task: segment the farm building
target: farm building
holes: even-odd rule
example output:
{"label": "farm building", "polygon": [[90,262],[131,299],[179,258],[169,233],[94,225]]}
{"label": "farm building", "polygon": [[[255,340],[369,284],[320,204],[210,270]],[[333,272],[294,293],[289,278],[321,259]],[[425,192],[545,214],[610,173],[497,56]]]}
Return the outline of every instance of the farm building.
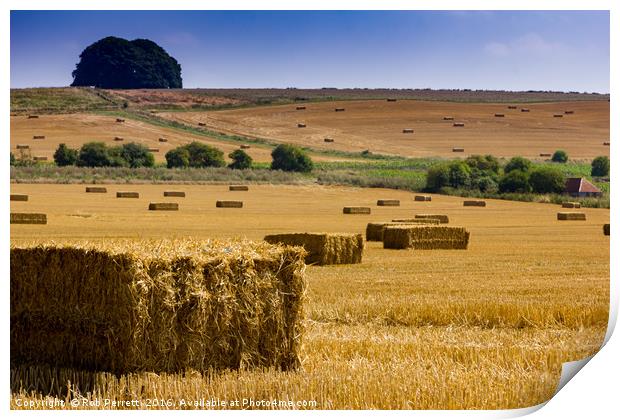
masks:
{"label": "farm building", "polygon": [[602,194],[601,190],[584,178],[567,178],[566,183],[565,189],[565,193],[575,197],[600,197]]}

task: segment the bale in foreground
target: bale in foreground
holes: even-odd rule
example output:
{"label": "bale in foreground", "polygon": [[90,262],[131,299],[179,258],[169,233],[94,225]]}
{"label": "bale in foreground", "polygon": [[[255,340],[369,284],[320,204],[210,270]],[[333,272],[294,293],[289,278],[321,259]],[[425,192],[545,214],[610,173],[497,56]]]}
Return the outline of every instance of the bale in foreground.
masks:
{"label": "bale in foreground", "polygon": [[557,220],[568,220],[581,221],[585,221],[586,217],[585,213],[573,212],[558,212],[557,215]]}
{"label": "bale in foreground", "polygon": [[359,234],[319,233],[294,233],[290,234],[277,234],[265,236],[264,240],[269,243],[297,246],[303,246],[308,253],[305,259],[306,264],[328,265],[333,264],[352,264],[361,263],[364,246],[363,236]]}
{"label": "bale in foreground", "polygon": [[467,249],[470,234],[466,229],[461,227],[439,226],[407,226],[399,225],[397,226],[386,226],[383,231],[383,242],[384,248],[391,249],[406,249],[410,248],[417,249]]}
{"label": "bale in foreground", "polygon": [[213,369],[235,369],[251,367],[274,367],[286,370],[299,366],[305,289],[303,249],[248,242],[185,241],[127,241],[88,243],[45,244],[11,248],[10,269],[11,364],[48,364],[86,370],[109,371],[117,374],[137,371],[176,372],[191,369],[203,372]]}

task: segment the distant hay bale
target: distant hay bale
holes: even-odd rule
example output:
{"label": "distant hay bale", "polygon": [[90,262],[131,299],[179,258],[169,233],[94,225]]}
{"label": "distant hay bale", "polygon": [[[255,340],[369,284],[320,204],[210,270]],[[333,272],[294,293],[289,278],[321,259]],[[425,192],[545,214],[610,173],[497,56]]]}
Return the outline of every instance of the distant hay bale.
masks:
{"label": "distant hay bale", "polygon": [[574,114],[574,111],[572,110],[568,110],[564,111],[564,114],[571,115],[569,114]]}
{"label": "distant hay bale", "polygon": [[386,226],[405,225],[435,224],[440,223],[435,219],[402,219],[405,221],[379,222],[372,222],[367,224],[366,231],[366,241],[383,241],[383,231]]}
{"label": "distant hay bale", "polygon": [[28,201],[29,196],[26,194],[10,194],[10,201]]}
{"label": "distant hay bale", "polygon": [[305,110],[306,108],[306,106],[298,106],[297,105],[296,110]]}
{"label": "distant hay bale", "polygon": [[440,223],[449,223],[449,219],[447,215],[439,214],[416,214],[415,217],[417,219],[436,219],[440,221]]}
{"label": "distant hay bale", "polygon": [[392,199],[379,199],[377,202],[377,206],[400,206],[400,200]]}
{"label": "distant hay bale", "polygon": [[[303,324],[303,308],[306,290],[304,249],[274,246],[263,242],[179,241],[119,240],[114,241],[46,243],[27,247],[10,247],[10,280],[11,364],[48,365],[90,371],[103,371],[118,374],[147,371],[157,373],[195,371],[206,373],[210,371],[271,368],[289,370],[299,367]],[[42,299],[43,290],[53,291],[53,299]]]}
{"label": "distant hay bale", "polygon": [[562,204],[562,208],[581,208],[581,203],[579,202],[563,202]]}
{"label": "distant hay bale", "polygon": [[464,200],[463,203],[464,206],[483,207],[486,207],[486,201],[482,200]]}
{"label": "distant hay bale", "polygon": [[414,129],[410,128],[406,128],[401,131],[404,133],[414,133]]}
{"label": "distant hay bale", "polygon": [[116,122],[119,123],[124,123],[125,121],[125,119],[120,118],[116,118]]}
{"label": "distant hay bale", "polygon": [[241,201],[221,200],[217,200],[219,201],[216,201],[216,207],[219,208],[242,208],[243,206],[243,202]]}
{"label": "distant hay bale", "polygon": [[178,211],[179,207],[178,203],[166,202],[158,202],[156,203],[149,203],[149,205],[148,210],[153,211]]}
{"label": "distant hay bale", "polygon": [[107,193],[107,188],[105,187],[86,187],[85,190],[86,193]]}
{"label": "distant hay bale", "polygon": [[306,124],[304,123],[297,123],[297,127],[300,128],[305,128],[306,126]]}
{"label": "distant hay bale", "polygon": [[16,147],[17,150],[25,150],[30,148],[30,146],[26,144],[17,144]]}
{"label": "distant hay bale", "polygon": [[453,121],[454,119],[454,117],[450,116],[444,116],[443,119],[445,121]]}
{"label": "distant hay bale", "polygon": [[334,111],[337,112],[344,112],[345,110],[345,108],[335,108]]}
{"label": "distant hay bale", "polygon": [[28,115],[28,119],[38,119],[39,117],[38,115],[30,114],[32,115]]}
{"label": "distant hay bale", "polygon": [[250,149],[251,147],[250,145],[246,144],[242,144],[241,146],[240,144],[240,149]]}
{"label": "distant hay bale", "polygon": [[348,206],[347,206],[343,208],[343,214],[371,214],[371,210],[370,207],[369,207]]}
{"label": "distant hay bale", "polygon": [[115,136],[114,139],[114,141],[123,141],[124,139],[123,137]]}
{"label": "distant hay bale", "polygon": [[120,191],[118,192],[116,192],[116,197],[119,198],[139,198],[139,194],[138,192]]}
{"label": "distant hay bale", "polygon": [[604,235],[609,236],[610,236],[610,224],[608,223],[603,225],[603,231]]}
{"label": "distant hay bale", "polygon": [[609,141],[607,142],[603,142],[603,145],[606,146],[610,146],[610,142]]}
{"label": "distant hay bale", "polygon": [[495,113],[494,116],[496,117],[501,117],[499,118],[504,117],[505,117],[505,114],[501,113]]}
{"label": "distant hay bale", "polygon": [[164,197],[186,197],[186,193],[183,191],[164,191],[163,194]]}
{"label": "distant hay bale", "polygon": [[392,219],[392,223],[393,222],[397,224],[431,224],[431,225],[443,223],[439,218],[416,218],[412,219],[410,218],[407,218],[403,219]]}
{"label": "distant hay bale", "polygon": [[16,213],[10,212],[10,224],[47,224],[47,218],[46,214],[38,213]]}
{"label": "distant hay bale", "polygon": [[453,125],[453,127],[464,127],[465,125],[465,123],[461,122],[454,122]]}
{"label": "distant hay bale", "polygon": [[264,240],[268,243],[303,247],[307,253],[305,260],[306,264],[326,265],[339,264],[356,264],[361,263],[364,246],[364,241],[361,234],[327,233],[293,233],[291,234],[277,234],[265,236]]}
{"label": "distant hay bale", "polygon": [[518,106],[510,105],[506,108],[514,110],[518,108],[516,107]]}
{"label": "distant hay bale", "polygon": [[159,148],[150,147],[147,149],[149,152],[156,153],[160,151],[160,149]]}
{"label": "distant hay bale", "polygon": [[395,98],[387,98],[386,101],[389,102],[395,102],[398,100]]}
{"label": "distant hay bale", "polygon": [[332,138],[324,138],[324,142],[329,143],[333,143],[334,141],[334,139]]}
{"label": "distant hay bale", "polygon": [[563,114],[554,114],[553,117],[556,118],[562,118],[563,116]]}
{"label": "distant hay bale", "polygon": [[428,195],[415,195],[414,200],[415,201],[420,201],[424,202],[425,201],[430,201],[432,200],[432,196]]}
{"label": "distant hay bale", "polygon": [[47,137],[44,135],[35,135],[34,134],[33,139],[37,140],[38,139],[44,139]]}
{"label": "distant hay bale", "polygon": [[48,160],[48,157],[46,156],[33,156],[33,159],[35,162],[46,161]]}
{"label": "distant hay bale", "polygon": [[230,185],[229,187],[229,191],[247,191],[249,190],[249,186],[247,185]]}
{"label": "distant hay bale", "polygon": [[387,249],[412,249],[416,250],[447,249],[467,249],[470,234],[464,227],[438,226],[423,225],[415,226],[409,226],[399,225],[397,226],[386,226],[383,231],[383,246]]}
{"label": "distant hay bale", "polygon": [[163,137],[161,137],[157,140],[160,142],[168,142],[168,139]]}
{"label": "distant hay bale", "polygon": [[464,152],[464,148],[460,147],[453,147],[452,150],[452,152]]}
{"label": "distant hay bale", "polygon": [[521,112],[529,112],[531,111],[527,108],[521,108]]}
{"label": "distant hay bale", "polygon": [[206,123],[202,122],[198,122],[198,126],[202,126],[202,127],[206,126]]}
{"label": "distant hay bale", "polygon": [[573,212],[558,212],[557,215],[557,220],[570,221],[585,221],[586,217],[585,213]]}
{"label": "distant hay bale", "polygon": [[540,153],[539,156],[542,157],[551,157],[551,153]]}

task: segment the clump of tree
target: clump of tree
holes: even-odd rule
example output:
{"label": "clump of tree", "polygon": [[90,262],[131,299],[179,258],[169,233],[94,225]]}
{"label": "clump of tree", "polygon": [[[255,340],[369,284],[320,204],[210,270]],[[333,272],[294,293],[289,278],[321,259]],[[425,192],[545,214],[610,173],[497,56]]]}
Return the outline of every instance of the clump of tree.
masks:
{"label": "clump of tree", "polygon": [[594,158],[591,164],[591,176],[596,177],[601,177],[608,176],[610,171],[610,159],[605,156],[601,156]]}
{"label": "clump of tree", "polygon": [[313,163],[310,157],[301,148],[288,144],[282,144],[274,148],[271,154],[272,157],[271,170],[280,170],[290,172],[310,172],[313,168]]}
{"label": "clump of tree", "polygon": [[232,159],[232,163],[228,165],[229,168],[234,169],[247,169],[251,168],[253,161],[250,155],[241,149],[237,149],[229,154],[228,157]]}
{"label": "clump of tree", "polygon": [[223,152],[216,148],[199,142],[194,142],[178,147],[167,152],[165,156],[168,168],[187,168],[224,167],[226,164],[224,160]]}
{"label": "clump of tree", "polygon": [[71,166],[77,163],[79,153],[77,149],[68,148],[65,143],[61,143],[54,153],[53,157],[55,162],[57,166]]}
{"label": "clump of tree", "polygon": [[172,57],[161,47],[154,42],[146,39],[138,39],[131,41],[116,37],[106,37],[92,44],[82,51],[80,55],[80,60],[72,74],[74,80],[71,86],[94,86],[99,88],[116,89],[167,88],[182,88],[181,67],[176,60]]}
{"label": "clump of tree", "polygon": [[65,143],[61,143],[54,153],[54,160],[57,166],[69,166],[74,165],[82,167],[128,167],[132,168],[145,167],[153,167],[155,162],[153,154],[149,152],[147,147],[133,142],[124,144],[121,146],[108,147],[104,142],[88,142],[83,144],[79,150],[67,147]]}
{"label": "clump of tree", "polygon": [[556,150],[550,159],[554,162],[561,163],[566,163],[568,160],[568,155],[565,151],[561,150]]}

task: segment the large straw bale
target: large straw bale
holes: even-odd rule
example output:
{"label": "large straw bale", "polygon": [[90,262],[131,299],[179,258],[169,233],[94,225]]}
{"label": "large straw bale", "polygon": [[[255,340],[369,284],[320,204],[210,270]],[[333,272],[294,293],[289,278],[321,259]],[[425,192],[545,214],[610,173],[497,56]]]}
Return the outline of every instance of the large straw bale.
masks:
{"label": "large straw bale", "polygon": [[220,200],[216,202],[216,207],[219,208],[241,208],[243,207],[243,203],[244,202],[240,201]]}
{"label": "large straw bale", "polygon": [[585,221],[586,217],[585,213],[573,212],[558,212],[557,215],[557,220],[571,221]]}
{"label": "large straw bale", "polygon": [[377,206],[400,206],[400,200],[392,199],[379,199],[377,202]]}
{"label": "large straw bale", "polygon": [[484,207],[486,206],[486,202],[483,200],[464,200],[463,205],[466,206],[480,207]]}
{"label": "large straw bale", "polygon": [[166,202],[159,202],[157,203],[149,203],[149,205],[148,210],[153,211],[178,211],[179,207],[178,203]]}
{"label": "large straw bale", "polygon": [[10,224],[47,224],[47,218],[46,214],[38,213],[16,213],[10,212]]}
{"label": "large straw bale", "polygon": [[397,226],[386,226],[383,231],[383,240],[384,248],[391,249],[467,249],[469,238],[469,232],[464,228],[460,227],[423,225],[413,226],[395,225]]}
{"label": "large straw bale", "polygon": [[444,219],[436,218],[416,218],[412,219],[410,218],[406,218],[404,219],[392,219],[392,222],[399,224],[429,224],[434,225],[432,224],[449,223],[447,222],[443,222]]}
{"label": "large straw bale", "polygon": [[10,201],[28,201],[29,196],[26,194],[10,194]]}
{"label": "large straw bale", "polygon": [[437,214],[416,214],[415,217],[417,219],[437,219],[442,223],[449,223],[449,219],[447,215]]}
{"label": "large straw bale", "polygon": [[415,201],[432,201],[432,196],[428,195],[415,195],[414,200]]}
{"label": "large straw bale", "polygon": [[250,188],[246,185],[230,185],[229,187],[229,191],[248,191],[249,189]]}
{"label": "large straw bale", "polygon": [[562,204],[562,208],[581,208],[581,203],[579,202],[563,202]]}
{"label": "large straw bale", "polygon": [[164,191],[163,194],[164,197],[186,197],[186,193],[183,191]]}
{"label": "large straw bale", "polygon": [[107,188],[105,187],[86,187],[85,190],[86,193],[107,193]]}
{"label": "large straw bale", "polygon": [[371,214],[371,209],[368,207],[348,206],[343,208],[343,214]]}
{"label": "large straw bale", "polygon": [[10,260],[10,277],[11,361],[12,365],[41,364],[85,370],[113,372],[117,374],[139,371],[169,372],[271,367],[287,370],[299,367],[305,289],[303,249],[270,245],[263,242],[173,241],[108,241],[95,243],[53,243],[12,246]]}
{"label": "large straw bale", "polygon": [[116,197],[119,198],[139,198],[139,192],[121,191],[120,191],[116,193]]}
{"label": "large straw bale", "polygon": [[603,225],[603,231],[604,235],[609,236],[610,236],[610,224],[608,223]]}
{"label": "large straw bale", "polygon": [[439,224],[438,220],[434,219],[403,219],[399,220],[394,220],[390,222],[372,222],[367,224],[366,231],[366,241],[383,241],[383,231],[386,226],[405,225],[433,224]]}
{"label": "large straw bale", "polygon": [[359,234],[329,233],[293,233],[289,234],[281,234],[267,235],[264,240],[269,243],[297,246],[302,246],[308,253],[305,259],[306,264],[328,265],[335,264],[352,264],[361,263],[364,246],[363,236]]}

